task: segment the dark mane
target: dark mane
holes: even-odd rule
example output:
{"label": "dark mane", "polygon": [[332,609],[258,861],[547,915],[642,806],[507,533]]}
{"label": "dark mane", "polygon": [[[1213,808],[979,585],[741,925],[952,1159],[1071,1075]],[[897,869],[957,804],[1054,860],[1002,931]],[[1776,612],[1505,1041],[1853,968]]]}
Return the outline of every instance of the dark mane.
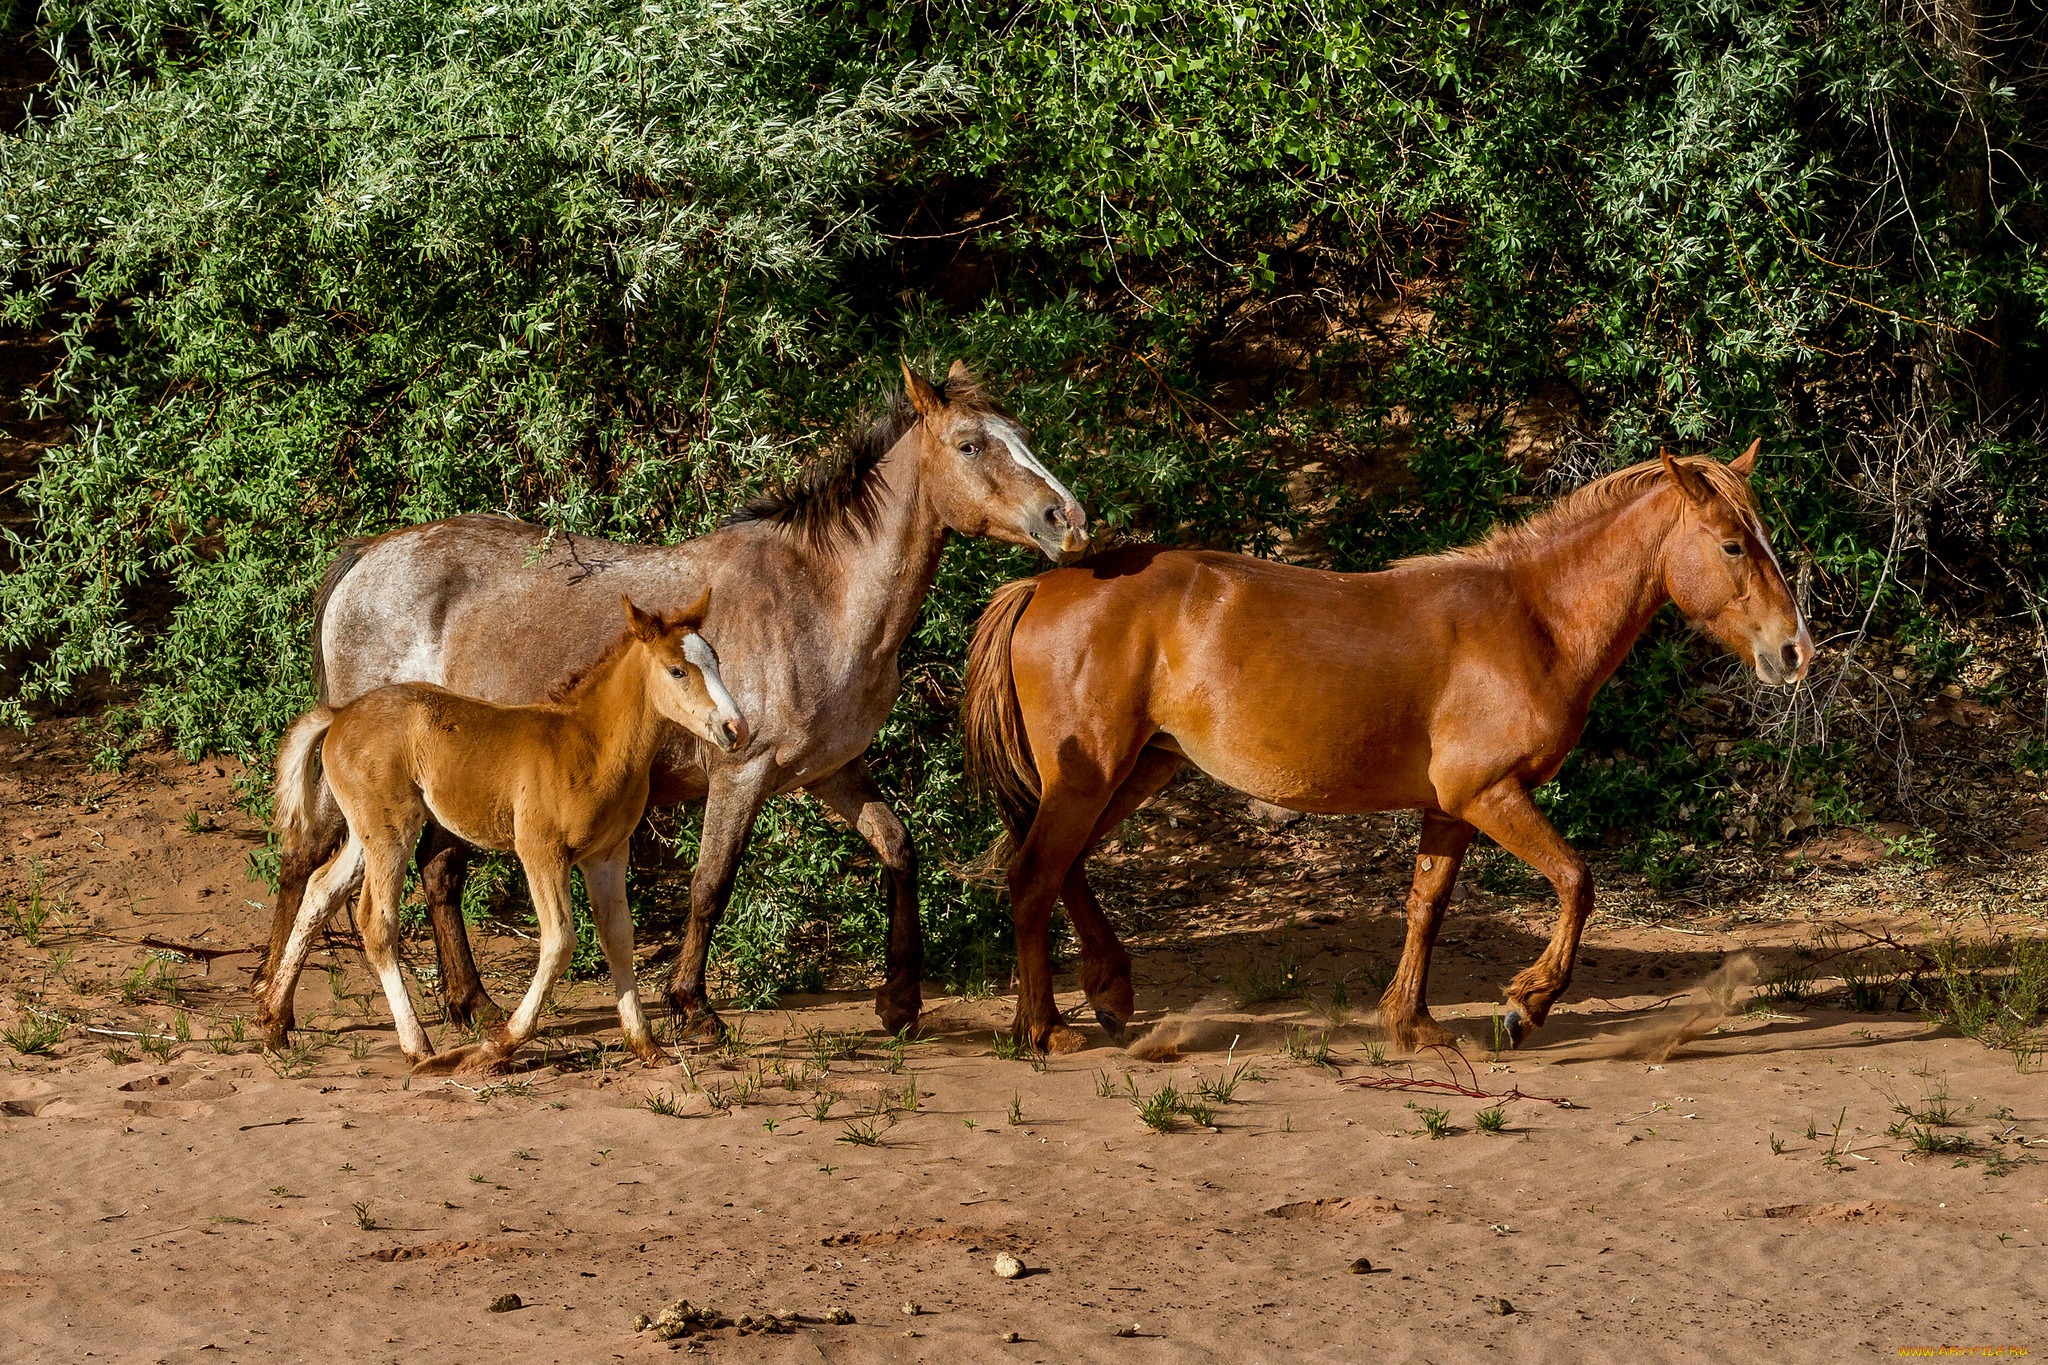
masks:
{"label": "dark mane", "polygon": [[626,628],[604,648],[596,658],[586,665],[566,674],[549,687],[544,699],[545,703],[561,705],[572,702],[581,691],[607,670],[630,645],[635,637],[631,628]]}
{"label": "dark mane", "polygon": [[[863,537],[871,532],[879,510],[880,482],[873,475],[882,457],[919,419],[905,392],[892,391],[881,414],[856,423],[856,430],[839,456],[822,458],[794,479],[778,482],[727,518],[725,525],[759,521],[770,523],[790,533],[811,550],[825,552],[835,547],[843,536]],[[964,374],[941,379],[938,386],[949,406],[1007,417],[1007,413],[985,393],[976,377]]]}
{"label": "dark mane", "polygon": [[[1496,558],[1549,539],[1560,530],[1620,504],[1668,481],[1669,476],[1660,460],[1650,460],[1613,472],[1579,487],[1521,522],[1497,526],[1480,541],[1434,554],[1398,559],[1388,566],[1394,568],[1434,561]],[[1747,481],[1714,457],[1676,457],[1674,462],[1703,477],[1712,492],[1753,517],[1758,509]]]}

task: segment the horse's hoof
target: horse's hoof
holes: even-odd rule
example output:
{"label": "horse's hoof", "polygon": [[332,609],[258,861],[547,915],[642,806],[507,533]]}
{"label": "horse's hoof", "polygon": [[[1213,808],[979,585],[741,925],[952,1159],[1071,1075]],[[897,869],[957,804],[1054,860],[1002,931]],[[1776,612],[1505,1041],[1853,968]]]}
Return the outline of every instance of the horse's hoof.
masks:
{"label": "horse's hoof", "polygon": [[684,1014],[675,1028],[675,1041],[680,1044],[715,1046],[724,1039],[726,1028],[721,1018],[709,1008],[704,1008],[692,1014]]}
{"label": "horse's hoof", "polygon": [[1114,1014],[1098,1007],[1094,1012],[1096,1020],[1110,1041],[1120,1044],[1124,1041],[1126,1034],[1126,1027],[1123,1021]]}
{"label": "horse's hoof", "polygon": [[893,1036],[913,1028],[921,1016],[921,993],[914,992],[906,997],[877,991],[875,1005],[878,1020],[883,1030]]}
{"label": "horse's hoof", "polygon": [[643,1065],[650,1068],[664,1068],[674,1064],[674,1058],[658,1045],[650,1043],[644,1046],[633,1046],[629,1043],[634,1054]]}
{"label": "horse's hoof", "polygon": [[1502,1029],[1507,1039],[1509,1048],[1517,1048],[1532,1031],[1532,1026],[1519,1009],[1510,1008],[1502,1020]]}
{"label": "horse's hoof", "polygon": [[1056,1025],[1050,1030],[1045,1043],[1045,1049],[1049,1054],[1062,1055],[1079,1051],[1088,1046],[1086,1037],[1075,1030],[1064,1025]]}

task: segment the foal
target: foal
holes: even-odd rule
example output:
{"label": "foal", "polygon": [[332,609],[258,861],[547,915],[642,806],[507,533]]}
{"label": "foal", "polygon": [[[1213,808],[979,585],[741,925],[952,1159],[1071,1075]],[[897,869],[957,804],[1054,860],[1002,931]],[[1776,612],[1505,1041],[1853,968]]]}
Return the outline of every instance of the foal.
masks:
{"label": "foal", "polygon": [[[548,702],[502,707],[419,682],[380,687],[335,710],[319,706],[296,723],[281,747],[277,774],[277,823],[288,855],[307,839],[321,769],[348,826],[347,843],[315,876],[339,886],[363,876],[361,928],[365,951],[386,992],[404,1054],[423,1072],[498,1069],[534,1034],[543,1000],[566,966],[575,946],[568,876],[572,865],[582,868],[597,932],[609,965],[627,1045],[647,1065],[667,1063],[639,1004],[633,971],[631,925],[624,894],[629,839],[648,805],[651,765],[673,722],[725,752],[746,746],[750,732],[721,681],[716,656],[698,632],[710,604],[708,593],[676,616],[653,616],[623,598],[628,627],[588,669],[558,685]],[[540,920],[541,948],[536,974],[517,1010],[487,1042],[435,1057],[398,970],[397,915],[408,861],[428,816],[477,847],[517,852]],[[302,903],[267,1003],[272,1013],[287,1007],[324,907],[342,898],[310,895]]]}
{"label": "foal", "polygon": [[1423,822],[1401,966],[1381,1001],[1382,1023],[1403,1048],[1451,1041],[1427,1013],[1425,987],[1431,951],[1461,859],[1477,828],[1542,873],[1556,889],[1562,914],[1547,950],[1507,987],[1506,1029],[1518,1044],[1567,986],[1593,888],[1585,866],[1530,798],[1576,746],[1593,696],[1667,601],[1773,685],[1803,678],[1814,649],[1747,488],[1758,446],[1732,461],[1663,458],[1613,473],[1477,545],[1363,574],[1332,573],[1220,553],[1136,546],[1004,587],[985,611],[970,651],[965,709],[969,770],[995,792],[1013,845],[1007,871],[1019,950],[1018,1041],[1067,1052],[1084,1041],[1055,1014],[1046,928],[1056,900],[1064,901],[1082,947],[1081,982],[1105,1029],[1115,1037],[1133,1010],[1128,958],[1086,884],[1087,853],[1189,761],[1221,782],[1278,805],[1325,814],[1420,808]]}

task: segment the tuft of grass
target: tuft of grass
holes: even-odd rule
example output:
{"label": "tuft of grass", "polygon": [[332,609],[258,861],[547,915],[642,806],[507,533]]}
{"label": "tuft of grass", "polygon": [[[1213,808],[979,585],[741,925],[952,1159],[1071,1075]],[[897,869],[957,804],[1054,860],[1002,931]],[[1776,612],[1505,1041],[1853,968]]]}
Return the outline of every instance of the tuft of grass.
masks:
{"label": "tuft of grass", "polygon": [[1921,1155],[1940,1155],[1964,1153],[1970,1151],[1971,1143],[1965,1135],[1943,1133],[1929,1128],[1914,1128],[1908,1138],[1912,1152]]}
{"label": "tuft of grass", "polygon": [[1407,1106],[1416,1111],[1423,1126],[1422,1130],[1433,1140],[1441,1140],[1455,1131],[1455,1127],[1451,1124],[1449,1110],[1440,1108],[1423,1108],[1410,1101]]}
{"label": "tuft of grass", "polygon": [[830,1091],[822,1088],[815,1092],[810,1103],[802,1110],[816,1121],[822,1122],[827,1119],[838,1097]]}
{"label": "tuft of grass", "polygon": [[1259,1004],[1300,997],[1306,987],[1300,971],[1298,952],[1291,949],[1271,966],[1257,962],[1246,963],[1232,976],[1233,989],[1239,1008],[1249,1008]]}
{"label": "tuft of grass", "polygon": [[378,1225],[372,1214],[369,1200],[354,1202],[352,1206],[358,1228],[367,1231],[375,1230]]}
{"label": "tuft of grass", "polygon": [[1134,1079],[1127,1077],[1127,1096],[1142,1124],[1153,1131],[1162,1133],[1171,1132],[1181,1118],[1200,1126],[1213,1126],[1213,1111],[1207,1106],[1194,1101],[1167,1080],[1150,1096],[1140,1092]]}
{"label": "tuft of grass", "polygon": [[1289,1058],[1323,1068],[1336,1069],[1331,1057],[1330,1030],[1313,1031],[1304,1026],[1295,1026],[1288,1029],[1283,1037],[1281,1053]]}
{"label": "tuft of grass", "polygon": [[1119,1086],[1106,1070],[1098,1069],[1094,1072],[1094,1080],[1096,1092],[1099,1098],[1114,1098],[1119,1092]]}
{"label": "tuft of grass", "polygon": [[1220,1104],[1231,1102],[1241,1083],[1247,1079],[1259,1079],[1258,1074],[1247,1061],[1220,1072],[1214,1080],[1197,1077],[1195,1081],[1195,1089],[1197,1093]]}
{"label": "tuft of grass", "polygon": [[1021,1104],[1021,1094],[1013,1091],[1013,1097],[1008,1108],[1007,1115],[1008,1123],[1012,1126],[1021,1126],[1025,1121]]}
{"label": "tuft of grass", "polygon": [[845,1123],[844,1130],[834,1141],[852,1145],[870,1147],[878,1147],[882,1145],[881,1131],[877,1126],[874,1119],[860,1121],[849,1120]]}
{"label": "tuft of grass", "polygon": [[1474,1123],[1480,1131],[1488,1133],[1500,1133],[1505,1130],[1506,1118],[1504,1107],[1496,1107],[1476,1113]]}
{"label": "tuft of grass", "polygon": [[1987,1048],[2012,1052],[2020,1070],[2039,1065],[2048,1041],[2042,1033],[2043,1016],[2048,1013],[2048,938],[1994,932],[1982,941],[1969,941],[1953,930],[1928,946],[1934,962],[1932,983],[1916,983],[1911,994],[1928,1022],[1950,1025]]}
{"label": "tuft of grass", "polygon": [[681,1096],[671,1089],[646,1094],[639,1106],[651,1114],[664,1117],[679,1117],[681,1113]]}
{"label": "tuft of grass", "polygon": [[62,1039],[68,1027],[68,1021],[57,1015],[46,1016],[27,1015],[15,1026],[0,1031],[0,1035],[15,1052],[23,1056],[49,1055],[55,1044]]}
{"label": "tuft of grass", "polygon": [[21,901],[10,896],[5,903],[5,914],[15,930],[30,947],[42,947],[50,915],[50,907],[44,896],[43,887],[44,872],[40,859],[32,859],[30,865],[31,880],[27,898]]}
{"label": "tuft of grass", "polygon": [[138,1045],[145,1054],[155,1057],[161,1063],[167,1063],[171,1060],[173,1040],[167,1036],[145,1034],[137,1039]]}

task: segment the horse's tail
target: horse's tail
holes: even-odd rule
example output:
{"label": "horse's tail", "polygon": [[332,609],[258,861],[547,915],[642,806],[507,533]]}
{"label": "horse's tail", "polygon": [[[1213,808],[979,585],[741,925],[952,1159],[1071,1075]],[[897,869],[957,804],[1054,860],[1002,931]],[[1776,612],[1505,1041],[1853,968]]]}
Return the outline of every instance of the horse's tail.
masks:
{"label": "horse's tail", "polygon": [[1009,582],[994,595],[979,622],[968,655],[966,689],[962,704],[967,772],[975,788],[995,802],[1007,832],[971,866],[974,874],[991,879],[999,875],[1036,817],[1042,789],[1022,720],[1012,673],[1012,639],[1018,621],[1033,599],[1037,579]]}
{"label": "horse's tail", "polygon": [[335,712],[323,704],[303,715],[286,734],[278,753],[275,783],[275,824],[287,856],[313,834],[314,814],[320,783],[318,760],[321,743],[333,723]]}
{"label": "horse's tail", "polygon": [[325,657],[322,641],[325,613],[332,595],[342,580],[359,561],[367,541],[359,537],[343,543],[325,571],[316,599],[313,622],[311,660],[317,699],[323,706],[330,701]]}

